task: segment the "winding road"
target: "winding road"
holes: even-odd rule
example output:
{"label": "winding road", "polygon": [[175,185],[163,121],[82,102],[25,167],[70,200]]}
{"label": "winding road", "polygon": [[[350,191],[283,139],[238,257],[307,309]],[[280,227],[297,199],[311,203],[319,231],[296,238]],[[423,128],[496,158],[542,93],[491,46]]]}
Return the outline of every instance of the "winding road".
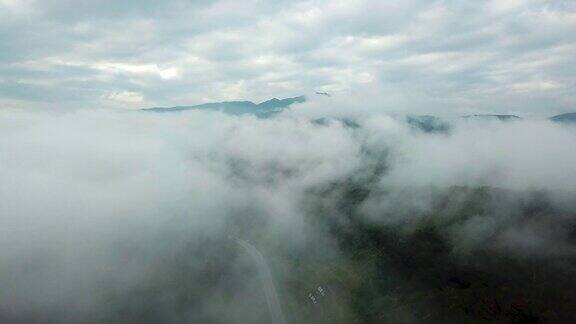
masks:
{"label": "winding road", "polygon": [[272,324],[286,324],[285,320],[271,271],[269,266],[261,252],[256,249],[253,245],[241,239],[235,238],[238,244],[245,249],[254,260],[257,266],[260,279],[263,286],[269,310]]}

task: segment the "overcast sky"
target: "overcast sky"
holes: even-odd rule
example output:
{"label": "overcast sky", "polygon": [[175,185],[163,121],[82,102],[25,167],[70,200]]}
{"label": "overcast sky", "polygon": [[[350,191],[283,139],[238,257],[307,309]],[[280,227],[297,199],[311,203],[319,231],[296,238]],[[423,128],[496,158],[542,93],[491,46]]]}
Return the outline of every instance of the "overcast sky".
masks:
{"label": "overcast sky", "polygon": [[383,109],[393,106],[404,109],[417,108],[433,113],[450,111],[467,112],[501,112],[543,116],[576,110],[576,0],[544,0],[439,1],[421,0],[314,0],[310,1],[260,0],[138,0],[0,0],[0,107],[15,107],[48,109],[97,108],[130,108],[192,104],[219,100],[246,99],[255,101],[326,91],[341,97],[365,93],[376,94]]}

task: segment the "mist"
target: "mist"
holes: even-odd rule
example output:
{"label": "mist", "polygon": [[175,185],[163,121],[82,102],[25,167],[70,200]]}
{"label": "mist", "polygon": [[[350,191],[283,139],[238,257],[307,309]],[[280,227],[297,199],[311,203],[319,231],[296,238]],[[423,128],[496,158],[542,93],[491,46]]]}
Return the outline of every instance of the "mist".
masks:
{"label": "mist", "polygon": [[569,303],[576,302],[574,273],[576,209],[576,128],[541,120],[502,122],[454,118],[451,132],[427,133],[411,127],[400,113],[349,113],[352,123],[343,121],[344,109],[323,103],[324,111],[299,106],[270,119],[197,111],[157,115],[138,111],[97,110],[56,113],[10,109],[0,110],[0,321],[15,323],[133,322],[270,323],[266,298],[255,263],[237,240],[256,246],[269,264],[286,323],[327,323],[374,322],[406,323],[561,322],[574,320]]}

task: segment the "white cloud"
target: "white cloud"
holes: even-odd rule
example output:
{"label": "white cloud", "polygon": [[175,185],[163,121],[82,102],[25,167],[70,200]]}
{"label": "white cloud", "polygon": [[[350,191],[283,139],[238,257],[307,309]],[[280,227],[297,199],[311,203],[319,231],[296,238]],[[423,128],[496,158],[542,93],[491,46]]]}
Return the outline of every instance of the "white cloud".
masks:
{"label": "white cloud", "polygon": [[144,101],[144,97],[141,93],[128,91],[119,91],[115,92],[110,92],[105,98],[122,104],[139,104],[143,102]]}
{"label": "white cloud", "polygon": [[558,89],[563,87],[564,85],[558,82],[554,81],[533,81],[529,82],[525,82],[513,84],[512,83],[511,88],[517,91],[523,92],[540,91],[545,91]]}
{"label": "white cloud", "polygon": [[[94,102],[114,89],[132,89],[161,105],[190,104],[209,98],[221,100],[237,95],[255,100],[307,93],[315,89],[350,89],[363,86],[380,87],[382,92],[400,91],[413,94],[396,103],[408,107],[428,102],[431,110],[456,111],[462,108],[456,102],[471,102],[480,109],[485,98],[478,95],[493,89],[508,89],[527,80],[546,80],[547,84],[560,84],[555,105],[548,105],[554,112],[543,111],[541,102],[549,98],[544,94],[531,105],[522,97],[493,93],[491,106],[507,110],[509,105],[523,106],[527,113],[546,115],[573,109],[568,94],[575,86],[572,55],[568,49],[575,46],[573,9],[559,1],[520,0],[463,3],[456,1],[381,1],[367,0],[343,1],[250,1],[241,5],[233,1],[190,2],[178,0],[163,4],[150,2],[101,5],[89,0],[73,14],[67,0],[34,3],[34,20],[6,20],[2,25],[2,44],[11,44],[0,56],[5,62],[2,73],[3,79],[22,85],[32,79],[41,79],[53,93],[73,92],[84,98],[68,102],[63,98],[59,106],[70,107],[108,105],[108,101]],[[26,3],[3,0],[5,8],[27,8]],[[245,82],[243,91],[224,90],[241,81]]]}
{"label": "white cloud", "polygon": [[31,14],[33,11],[33,1],[29,0],[0,0],[0,12],[4,11],[12,15],[18,15]]}

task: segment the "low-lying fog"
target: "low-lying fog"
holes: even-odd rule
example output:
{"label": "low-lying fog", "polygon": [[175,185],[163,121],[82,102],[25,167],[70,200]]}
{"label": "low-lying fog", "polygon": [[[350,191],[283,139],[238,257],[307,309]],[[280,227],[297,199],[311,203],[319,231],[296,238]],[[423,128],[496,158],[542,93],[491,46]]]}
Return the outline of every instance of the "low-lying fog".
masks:
{"label": "low-lying fog", "polygon": [[94,322],[143,323],[270,323],[267,297],[256,262],[239,242],[248,242],[259,250],[269,264],[284,317],[287,323],[387,322],[391,323],[564,322],[576,320],[570,309],[576,297],[576,128],[544,120],[496,121],[456,119],[450,132],[426,133],[408,125],[404,118],[369,113],[351,122],[336,118],[317,121],[293,109],[270,119],[197,111],[167,114],[126,111],[79,111],[59,114],[0,109],[0,321],[14,323]]}

